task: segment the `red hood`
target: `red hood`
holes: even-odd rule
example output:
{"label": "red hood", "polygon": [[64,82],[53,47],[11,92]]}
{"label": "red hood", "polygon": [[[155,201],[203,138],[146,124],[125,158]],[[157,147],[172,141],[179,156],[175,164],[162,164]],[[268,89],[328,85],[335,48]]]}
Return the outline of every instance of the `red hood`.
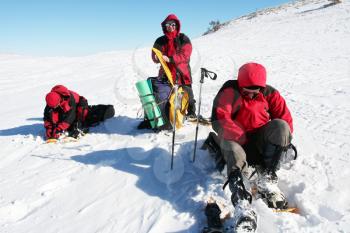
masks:
{"label": "red hood", "polygon": [[51,92],[55,92],[63,96],[70,96],[70,92],[69,91],[65,86],[61,85],[58,85],[54,86],[51,90]]}
{"label": "red hood", "polygon": [[261,64],[255,63],[247,63],[240,68],[239,71],[237,81],[238,79],[238,85],[240,88],[244,87],[255,86],[266,87],[266,69]]}
{"label": "red hood", "polygon": [[54,107],[58,105],[58,102],[65,113],[66,112],[70,110],[69,99],[65,100],[62,99],[61,96],[70,97],[70,92],[65,86],[61,85],[57,85],[52,88],[50,93],[46,96],[46,101],[49,107]]}
{"label": "red hood", "polygon": [[47,105],[51,108],[55,108],[60,104],[61,100],[61,98],[59,94],[55,92],[49,92],[46,96],[45,100],[46,100]]}
{"label": "red hood", "polygon": [[166,17],[166,18],[161,24],[162,29],[164,34],[166,34],[166,31],[165,22],[172,20],[176,22],[177,26],[177,36],[180,32],[181,24],[179,20],[175,14],[171,14]]}

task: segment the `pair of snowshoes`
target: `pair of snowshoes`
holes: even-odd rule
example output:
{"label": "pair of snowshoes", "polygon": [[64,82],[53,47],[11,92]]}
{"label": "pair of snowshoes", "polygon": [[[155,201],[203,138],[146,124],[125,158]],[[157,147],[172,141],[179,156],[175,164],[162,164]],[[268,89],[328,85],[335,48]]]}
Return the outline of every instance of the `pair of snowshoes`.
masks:
{"label": "pair of snowshoes", "polygon": [[[219,206],[215,203],[208,203],[205,211],[209,226],[203,229],[203,233],[226,232],[255,232],[257,228],[257,216],[251,206],[253,195],[245,187],[243,180],[243,176],[239,170],[235,170],[230,174],[227,182],[224,187],[228,184],[232,194],[231,199],[234,209],[233,225],[230,229],[224,228],[224,227],[220,220],[220,214],[221,212]],[[255,195],[255,197],[259,196],[266,203],[268,207],[274,210],[274,212],[288,212],[297,213],[297,208],[288,208],[288,203],[286,198],[282,191],[278,187],[278,178],[275,172],[268,172],[258,167],[257,170],[258,176],[255,182],[258,195]]]}
{"label": "pair of snowshoes", "polygon": [[252,196],[250,192],[246,190],[243,181],[243,177],[239,169],[237,169],[230,173],[228,180],[223,187],[224,189],[228,183],[231,193],[231,200],[234,207],[234,212],[233,225],[229,229],[225,228],[221,222],[220,217],[221,211],[219,207],[216,203],[208,203],[205,212],[207,219],[208,223],[208,227],[203,229],[203,233],[226,232],[234,232],[238,233],[243,232],[255,232],[257,227],[257,216],[251,206]]}
{"label": "pair of snowshoes", "polygon": [[[298,213],[298,208],[289,208],[287,200],[284,194],[278,187],[278,178],[275,171],[279,168],[280,164],[287,163],[297,158],[297,151],[294,145],[290,144],[288,147],[276,149],[280,149],[278,156],[279,156],[276,160],[279,164],[274,164],[273,169],[268,169],[256,166],[256,170],[258,177],[255,181],[255,186],[257,195],[253,195],[257,198],[262,198],[269,208],[272,208],[276,212],[285,212]],[[255,232],[257,227],[257,216],[250,204],[253,196],[248,190],[246,190],[241,172],[238,169],[230,173],[227,183],[223,186],[225,187],[228,183],[231,193],[232,191],[231,200],[235,208],[234,215],[234,219],[233,232]],[[214,158],[218,169],[221,172],[225,165],[225,161],[221,153],[220,148],[217,142],[216,134],[210,133],[208,137],[203,144],[202,149],[208,149],[210,153]],[[202,232],[216,232],[209,229],[221,229],[221,232],[228,232],[220,226],[215,225],[211,227],[210,220],[207,214],[208,222],[208,227]]]}

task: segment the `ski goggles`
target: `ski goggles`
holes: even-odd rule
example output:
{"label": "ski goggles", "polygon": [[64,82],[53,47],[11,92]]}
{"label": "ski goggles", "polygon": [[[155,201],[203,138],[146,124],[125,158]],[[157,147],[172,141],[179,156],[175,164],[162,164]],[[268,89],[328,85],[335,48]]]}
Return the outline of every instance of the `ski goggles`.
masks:
{"label": "ski goggles", "polygon": [[165,25],[167,27],[176,27],[176,23],[172,21],[170,22],[166,22]]}

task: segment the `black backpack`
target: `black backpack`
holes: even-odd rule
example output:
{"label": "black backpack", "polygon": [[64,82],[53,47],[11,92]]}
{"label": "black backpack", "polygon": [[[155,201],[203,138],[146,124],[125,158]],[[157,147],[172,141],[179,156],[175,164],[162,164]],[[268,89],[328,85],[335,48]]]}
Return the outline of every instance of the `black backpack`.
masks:
{"label": "black backpack", "polygon": [[[229,80],[224,83],[224,84],[220,89],[216,96],[215,96],[212,107],[211,119],[212,123],[212,127],[215,132],[219,134],[219,132],[221,128],[218,121],[216,113],[217,106],[218,104],[218,100],[221,94],[225,89],[230,88],[231,88],[237,91],[234,92],[234,99],[232,100],[232,104],[236,102],[236,101],[239,97],[238,84],[237,80]],[[240,106],[239,105],[233,114],[232,116],[233,120],[238,112]]]}

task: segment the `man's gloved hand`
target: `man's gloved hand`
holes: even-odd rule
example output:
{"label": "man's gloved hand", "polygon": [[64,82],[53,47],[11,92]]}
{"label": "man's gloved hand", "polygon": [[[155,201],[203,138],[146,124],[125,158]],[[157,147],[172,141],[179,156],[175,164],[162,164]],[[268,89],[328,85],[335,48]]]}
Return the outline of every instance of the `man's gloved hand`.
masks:
{"label": "man's gloved hand", "polygon": [[51,138],[58,139],[62,138],[62,137],[66,136],[65,133],[66,132],[60,129],[61,128],[56,128],[55,130],[54,128],[53,134],[52,132]]}
{"label": "man's gloved hand", "polygon": [[170,60],[168,56],[164,55],[162,56],[164,61],[168,63],[170,62]]}

